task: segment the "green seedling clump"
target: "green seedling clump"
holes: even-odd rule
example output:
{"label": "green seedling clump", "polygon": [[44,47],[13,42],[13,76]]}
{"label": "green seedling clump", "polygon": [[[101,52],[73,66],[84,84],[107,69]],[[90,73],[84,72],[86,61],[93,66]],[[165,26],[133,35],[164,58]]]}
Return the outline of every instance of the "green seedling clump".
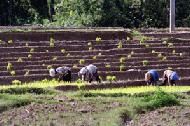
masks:
{"label": "green seedling clump", "polygon": [[80,59],[79,62],[80,66],[81,65],[85,64],[85,60],[84,59]]}

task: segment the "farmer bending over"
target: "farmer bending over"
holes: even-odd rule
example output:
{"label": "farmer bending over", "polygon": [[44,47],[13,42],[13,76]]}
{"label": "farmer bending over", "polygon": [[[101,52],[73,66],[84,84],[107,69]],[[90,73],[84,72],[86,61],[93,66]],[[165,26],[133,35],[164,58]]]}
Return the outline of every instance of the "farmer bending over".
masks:
{"label": "farmer bending over", "polygon": [[50,69],[50,71],[49,72],[51,77],[56,77],[54,76],[58,75],[58,79],[59,81],[63,80],[64,81],[71,82],[71,69],[68,67],[59,67],[56,69]]}
{"label": "farmer bending over", "polygon": [[175,81],[179,80],[179,76],[178,75],[175,71],[169,70],[165,70],[163,76],[163,85],[166,85],[167,81],[169,85],[175,85]]}
{"label": "farmer bending over", "polygon": [[159,80],[159,75],[157,71],[153,69],[151,70],[149,70],[145,75],[145,80],[147,84],[148,85],[156,85],[158,80]]}
{"label": "farmer bending over", "polygon": [[99,77],[97,67],[91,64],[87,66],[82,68],[81,69],[78,73],[78,76],[81,77],[82,77],[82,81],[86,80],[90,81],[88,82],[91,83],[93,79],[93,77],[95,77],[97,82],[99,82],[100,84],[101,81]]}

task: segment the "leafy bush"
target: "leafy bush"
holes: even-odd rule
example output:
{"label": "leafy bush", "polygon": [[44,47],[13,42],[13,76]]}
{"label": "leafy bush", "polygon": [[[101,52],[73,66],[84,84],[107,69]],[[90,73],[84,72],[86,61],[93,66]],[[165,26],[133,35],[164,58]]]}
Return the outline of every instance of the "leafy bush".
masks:
{"label": "leafy bush", "polygon": [[173,95],[163,91],[161,89],[157,89],[154,94],[155,95],[150,95],[144,98],[144,101],[150,103],[148,104],[152,107],[150,108],[154,108],[154,109],[159,107],[170,106],[180,105],[180,103],[178,99]]}
{"label": "leafy bush", "polygon": [[30,51],[30,53],[33,53],[34,52],[34,48],[31,48]]}
{"label": "leafy bush", "polygon": [[105,66],[106,68],[110,68],[112,66],[110,64],[106,64]]}

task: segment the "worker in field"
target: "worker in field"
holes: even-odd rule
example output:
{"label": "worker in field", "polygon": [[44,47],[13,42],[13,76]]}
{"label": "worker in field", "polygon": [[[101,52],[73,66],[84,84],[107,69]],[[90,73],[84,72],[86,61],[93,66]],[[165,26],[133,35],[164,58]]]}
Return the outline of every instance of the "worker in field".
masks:
{"label": "worker in field", "polygon": [[159,80],[159,75],[157,71],[153,69],[151,70],[150,70],[146,73],[145,74],[145,80],[148,86],[149,85],[157,85],[157,83]]}
{"label": "worker in field", "polygon": [[163,85],[166,85],[168,81],[168,85],[175,85],[175,83],[178,79],[179,81],[179,76],[178,75],[175,71],[169,70],[165,70],[163,75],[162,82],[163,80]]}
{"label": "worker in field", "polygon": [[94,65],[90,64],[90,65],[84,67],[80,69],[79,73],[78,71],[78,76],[82,78],[82,82],[83,81],[87,80],[90,84],[92,82],[93,78],[96,78],[96,81],[100,83],[101,81],[99,77],[97,67]]}
{"label": "worker in field", "polygon": [[55,69],[51,69],[50,68],[49,73],[51,77],[56,77],[54,76],[58,75],[58,79],[59,81],[63,80],[61,81],[71,82],[71,68],[67,67],[59,67]]}

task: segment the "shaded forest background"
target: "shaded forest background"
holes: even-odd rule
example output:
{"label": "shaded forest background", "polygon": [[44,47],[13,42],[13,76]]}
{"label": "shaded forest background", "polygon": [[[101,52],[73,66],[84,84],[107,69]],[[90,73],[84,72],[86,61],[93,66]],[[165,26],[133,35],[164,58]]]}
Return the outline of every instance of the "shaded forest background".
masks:
{"label": "shaded forest background", "polygon": [[[168,27],[169,21],[169,0],[0,0],[0,25],[16,25],[37,24],[41,24],[45,26],[53,26],[76,27],[124,27],[128,28],[151,27],[156,27],[161,28]],[[176,0],[176,27],[190,27],[190,0]]]}

